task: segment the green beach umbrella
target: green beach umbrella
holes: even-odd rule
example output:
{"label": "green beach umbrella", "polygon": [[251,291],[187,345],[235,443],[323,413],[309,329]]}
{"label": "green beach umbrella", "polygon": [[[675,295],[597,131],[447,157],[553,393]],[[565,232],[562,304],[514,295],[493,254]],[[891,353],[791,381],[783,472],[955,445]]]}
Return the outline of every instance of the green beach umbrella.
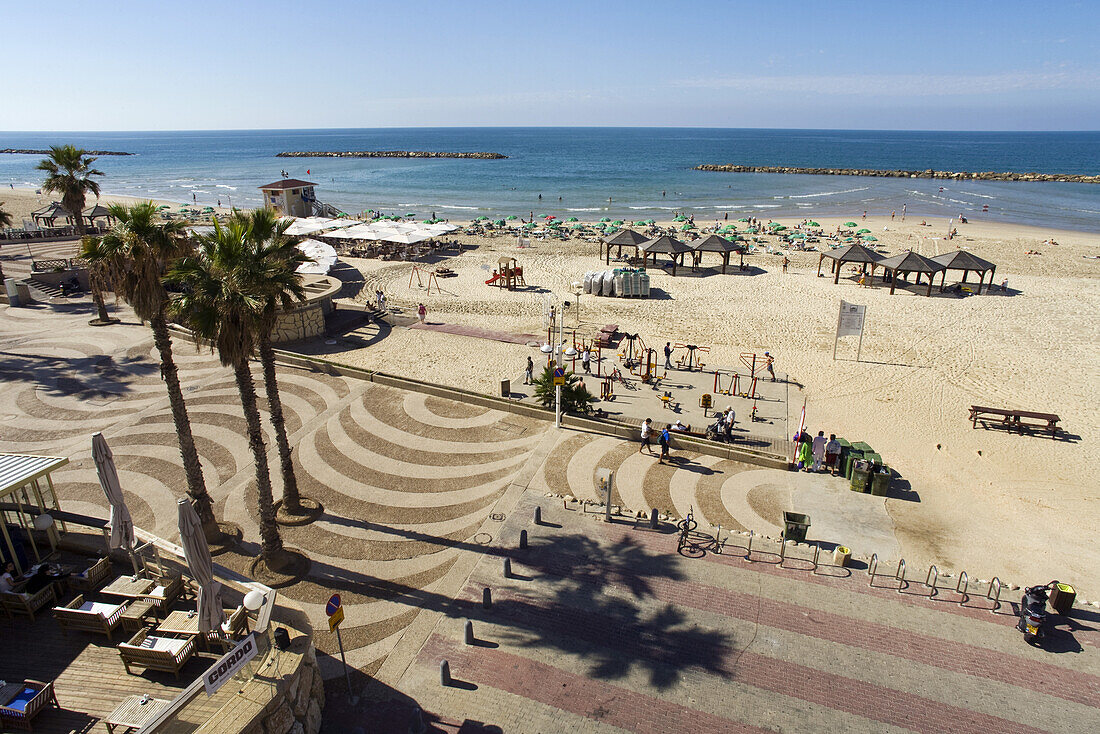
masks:
{"label": "green beach umbrella", "polygon": [[844,242],[852,242],[855,240],[851,237],[848,237],[844,239]]}
{"label": "green beach umbrella", "polygon": [[612,220],[608,217],[604,217],[599,220],[601,224],[602,223],[610,222]]}
{"label": "green beach umbrella", "polygon": [[487,216],[483,215],[476,218],[475,221],[482,221],[487,220],[490,218]]}
{"label": "green beach umbrella", "polygon": [[745,217],[737,219],[740,222],[749,222],[750,220],[749,218]]}
{"label": "green beach umbrella", "polygon": [[844,223],[843,226],[848,227],[853,227],[858,226],[856,222],[849,221]]}
{"label": "green beach umbrella", "polygon": [[510,221],[518,219],[519,218],[515,215],[510,215],[506,217],[507,218],[505,219]]}
{"label": "green beach umbrella", "polygon": [[650,225],[656,224],[654,219],[647,219],[646,221],[645,219],[645,224]]}
{"label": "green beach umbrella", "polygon": [[871,235],[867,235],[862,238],[864,242],[878,242],[877,238]]}
{"label": "green beach umbrella", "polygon": [[633,222],[632,226],[638,227],[641,226],[645,226],[647,222],[640,220],[638,221]]}
{"label": "green beach umbrella", "polygon": [[773,232],[777,232],[784,231],[788,228],[784,225],[780,225],[773,228]]}
{"label": "green beach umbrella", "polygon": [[679,222],[686,221],[687,219],[688,218],[682,215],[678,215],[674,220],[675,222]]}
{"label": "green beach umbrella", "polygon": [[577,222],[570,225],[572,229],[580,229],[585,227],[584,223]]}
{"label": "green beach umbrella", "polygon": [[493,223],[497,226],[504,226],[506,220],[502,219],[498,219]]}
{"label": "green beach umbrella", "polygon": [[792,234],[788,236],[792,239],[804,239],[805,235],[797,232]]}
{"label": "green beach umbrella", "polygon": [[523,224],[523,228],[527,229],[531,229],[536,227],[537,225],[533,222],[531,222],[524,225]]}
{"label": "green beach umbrella", "polygon": [[567,221],[570,222],[575,222],[579,221],[577,217],[569,217]]}
{"label": "green beach umbrella", "polygon": [[812,220],[807,222],[807,226],[811,226],[816,227],[821,225],[817,222]]}
{"label": "green beach umbrella", "polygon": [[625,223],[624,222],[623,220],[615,220],[610,223],[614,226],[621,226]]}
{"label": "green beach umbrella", "polygon": [[681,229],[683,231],[687,231],[695,229],[695,226],[689,222],[683,225]]}
{"label": "green beach umbrella", "polygon": [[856,234],[870,234],[871,230],[864,228],[857,230]]}

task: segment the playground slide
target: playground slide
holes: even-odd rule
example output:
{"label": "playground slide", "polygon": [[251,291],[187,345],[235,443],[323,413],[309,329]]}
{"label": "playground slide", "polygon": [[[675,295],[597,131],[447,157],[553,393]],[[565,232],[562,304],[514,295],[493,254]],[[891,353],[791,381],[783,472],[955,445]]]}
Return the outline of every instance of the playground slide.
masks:
{"label": "playground slide", "polygon": [[500,273],[496,273],[489,279],[484,282],[487,284],[491,284],[500,279],[501,275]]}

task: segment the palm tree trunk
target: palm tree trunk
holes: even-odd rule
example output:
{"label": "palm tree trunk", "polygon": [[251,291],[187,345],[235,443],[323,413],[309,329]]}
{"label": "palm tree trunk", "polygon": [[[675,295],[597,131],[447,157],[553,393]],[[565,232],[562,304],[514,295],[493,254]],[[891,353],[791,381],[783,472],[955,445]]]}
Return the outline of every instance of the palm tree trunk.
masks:
{"label": "palm tree trunk", "polygon": [[297,513],[301,510],[300,497],[293,463],[291,450],[286,433],[285,422],[277,380],[275,365],[275,356],[269,333],[265,332],[259,336],[259,353],[263,371],[266,395],[269,403],[270,418],[275,431],[283,481],[283,489],[282,508],[284,512]]}
{"label": "palm tree trunk", "polygon": [[205,486],[203,471],[195,444],[178,374],[178,369],[174,363],[171,340],[166,319],[163,310],[152,317],[150,323],[154,337],[154,343],[160,355],[160,371],[168,392],[173,420],[177,433],[180,452],[187,482],[187,492],[202,524],[208,541],[218,537],[219,531],[213,509],[213,502]]}
{"label": "palm tree trunk", "polygon": [[98,317],[99,321],[106,323],[110,321],[110,317],[106,309],[106,307],[100,287],[93,285],[91,289],[94,303],[98,311]]}
{"label": "palm tree trunk", "polygon": [[234,371],[246,422],[249,446],[253,454],[257,484],[259,517],[261,540],[261,558],[270,567],[283,547],[277,524],[269,469],[257,403],[257,397],[248,359],[245,355],[235,364]]}

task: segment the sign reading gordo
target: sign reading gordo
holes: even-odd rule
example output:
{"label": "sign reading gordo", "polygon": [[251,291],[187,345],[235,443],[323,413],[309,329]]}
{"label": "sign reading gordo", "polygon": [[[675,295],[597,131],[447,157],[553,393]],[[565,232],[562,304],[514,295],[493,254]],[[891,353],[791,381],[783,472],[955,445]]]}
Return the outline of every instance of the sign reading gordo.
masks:
{"label": "sign reading gordo", "polygon": [[212,696],[217,690],[257,654],[257,647],[254,634],[250,634],[247,638],[238,644],[234,649],[227,653],[206,671],[204,675],[204,686],[208,696]]}

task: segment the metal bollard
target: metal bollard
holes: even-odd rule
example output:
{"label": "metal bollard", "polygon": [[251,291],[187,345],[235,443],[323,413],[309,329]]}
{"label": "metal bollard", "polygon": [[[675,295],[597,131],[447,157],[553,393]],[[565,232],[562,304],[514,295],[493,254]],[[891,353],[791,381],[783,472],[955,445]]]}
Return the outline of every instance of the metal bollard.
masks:
{"label": "metal bollard", "polygon": [[505,578],[512,578],[512,573],[511,562],[510,558],[505,558],[503,562],[503,574]]}
{"label": "metal bollard", "polygon": [[519,549],[528,549],[528,534],[526,530],[521,530],[519,538]]}
{"label": "metal bollard", "polygon": [[542,520],[541,506],[536,506],[534,510],[534,523],[541,526]]}
{"label": "metal bollard", "polygon": [[650,529],[655,530],[659,527],[659,521],[658,512],[657,508],[652,508],[649,519],[649,525]]}
{"label": "metal bollard", "polygon": [[448,661],[445,659],[440,661],[440,682],[442,686],[446,687],[451,685],[451,675]]}
{"label": "metal bollard", "polygon": [[466,620],[464,626],[464,641],[466,645],[473,645],[475,640],[473,629],[472,620]]}
{"label": "metal bollard", "polygon": [[409,734],[426,734],[427,730],[427,725],[423,717],[423,713],[419,706],[414,706],[411,714],[409,728]]}
{"label": "metal bollard", "polygon": [[482,607],[485,609],[490,609],[492,606],[492,593],[490,587],[485,587],[483,590],[483,594]]}

